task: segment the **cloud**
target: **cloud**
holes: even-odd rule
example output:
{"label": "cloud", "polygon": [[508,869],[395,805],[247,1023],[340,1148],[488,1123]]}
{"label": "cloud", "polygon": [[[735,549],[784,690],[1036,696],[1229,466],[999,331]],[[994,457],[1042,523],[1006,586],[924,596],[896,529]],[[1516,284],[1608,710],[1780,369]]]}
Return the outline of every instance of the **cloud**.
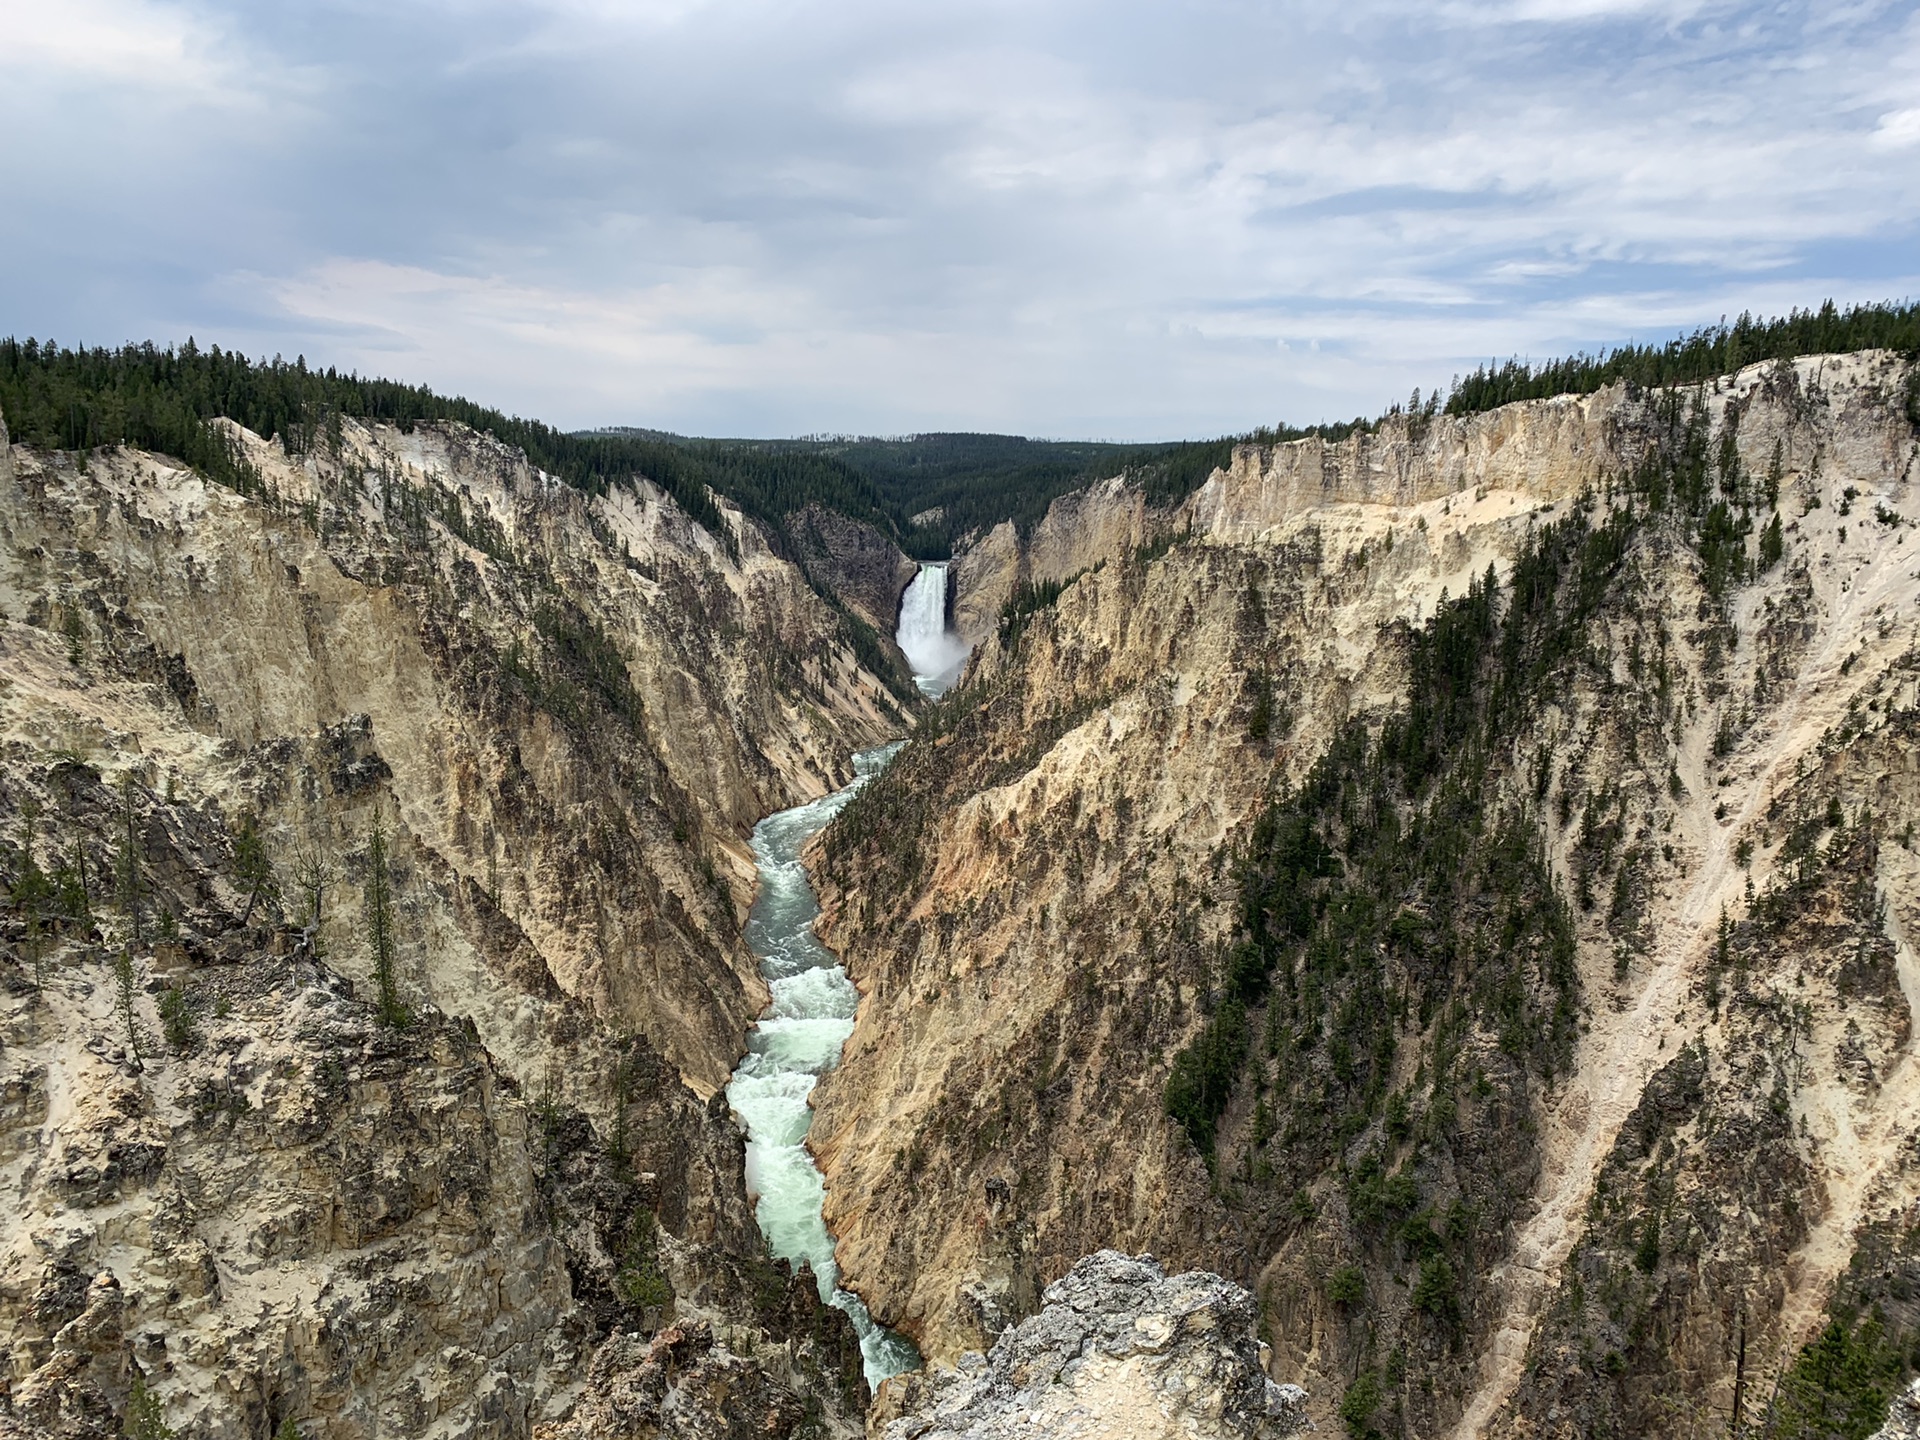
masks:
{"label": "cloud", "polygon": [[1517,0],[1435,7],[1397,0],[1318,4],[935,0],[907,7],[870,0],[611,0],[144,4],[90,0],[20,32],[34,57],[27,89],[0,96],[0,120],[33,140],[0,153],[13,208],[0,214],[0,329],[108,338],[185,335],[400,374],[568,424],[616,421],[739,433],[964,426],[1112,435],[1188,434],[1367,411],[1495,353],[1535,354],[1660,333],[1743,309],[1909,293],[1920,213],[1917,23],[1902,4],[1673,0]]}
{"label": "cloud", "polygon": [[760,380],[791,378],[792,351],[829,322],[801,293],[770,291],[745,272],[707,266],[680,279],[626,292],[570,290],[521,283],[501,275],[458,275],[376,261],[331,260],[295,276],[257,280],[277,311],[334,331],[346,345],[364,355],[387,357],[387,369],[445,364],[445,356],[465,356],[466,373],[498,384],[525,366],[562,364],[575,376],[602,376],[595,388],[609,404],[635,386],[670,399]]}
{"label": "cloud", "polygon": [[[1707,8],[1704,0],[1510,0],[1510,3],[1484,5],[1472,8],[1478,17],[1498,23],[1525,21],[1553,23],[1579,23],[1616,17],[1656,16],[1673,23],[1692,18]],[[1448,13],[1464,18],[1469,12],[1468,7],[1452,7]]]}
{"label": "cloud", "polygon": [[0,0],[0,30],[5,32],[9,66],[16,83],[37,71],[57,73],[75,81],[101,79],[121,83],[199,86],[211,78],[204,59],[208,38],[189,16],[177,10],[133,0],[64,0],[56,6],[32,0]]}
{"label": "cloud", "polygon": [[1879,149],[1903,149],[1920,142],[1920,107],[1887,112],[1881,116],[1871,137],[1871,143]]}

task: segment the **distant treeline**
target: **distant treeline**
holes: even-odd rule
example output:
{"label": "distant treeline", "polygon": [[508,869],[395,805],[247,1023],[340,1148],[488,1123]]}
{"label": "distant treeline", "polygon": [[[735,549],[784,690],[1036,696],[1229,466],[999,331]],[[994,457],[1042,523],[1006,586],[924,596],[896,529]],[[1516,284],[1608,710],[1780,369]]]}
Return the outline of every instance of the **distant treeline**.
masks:
{"label": "distant treeline", "polygon": [[[1128,469],[1159,498],[1183,496],[1231,452],[1234,439],[1166,445],[1053,442],[998,435],[938,434],[892,439],[762,441],[697,439],[632,428],[572,433],[420,386],[308,366],[304,358],[257,360],[219,347],[135,345],[71,349],[50,341],[0,339],[0,411],[16,441],[74,451],[121,443],[176,457],[231,488],[252,494],[261,480],[211,421],[224,416],[300,455],[335,432],[341,417],[388,423],[408,432],[417,424],[453,420],[523,450],[534,465],[583,491],[598,494],[640,476],[651,480],[709,529],[721,524],[708,487],[783,532],[787,515],[814,503],[867,522],[921,558],[944,558],[959,535],[1009,519],[1028,529],[1058,495]],[[939,517],[916,527],[910,518],[931,510]]]}
{"label": "distant treeline", "polygon": [[[1024,531],[1038,521],[1054,498],[1125,469],[1133,461],[1162,447],[1102,442],[1058,442],[982,433],[932,433],[892,439],[866,438],[820,442],[783,442],[822,445],[827,452],[868,476],[896,508],[907,534],[906,548],[919,559],[945,558],[959,537],[1010,519]],[[914,517],[932,515],[916,525]]]}
{"label": "distant treeline", "polygon": [[302,454],[344,416],[411,429],[420,422],[457,421],[523,450],[533,464],[582,490],[598,494],[640,475],[654,482],[710,529],[721,523],[707,486],[777,526],[788,512],[815,501],[893,531],[891,512],[865,477],[827,455],[762,453],[745,447],[681,443],[635,434],[576,435],[420,386],[311,368],[303,360],[256,360],[215,346],[202,350],[191,340],[177,349],[148,344],[74,350],[52,342],[0,340],[0,411],[16,440],[65,450],[123,443],[173,456],[240,490],[253,490],[259,481],[209,421],[223,416]]}
{"label": "distant treeline", "polygon": [[1510,403],[1568,394],[1588,394],[1622,380],[1647,388],[1694,383],[1732,373],[1754,362],[1880,348],[1911,354],[1920,353],[1920,303],[1877,303],[1838,309],[1830,299],[1816,310],[1794,310],[1787,316],[1762,321],[1745,312],[1733,323],[1705,327],[1661,345],[1628,345],[1596,355],[1579,355],[1534,366],[1516,358],[1497,365],[1490,363],[1455,383],[1445,408],[1450,415],[1472,414]]}
{"label": "distant treeline", "polygon": [[[235,489],[254,491],[260,479],[210,421],[223,415],[299,454],[337,430],[340,416],[408,428],[424,422],[457,421],[523,450],[534,465],[591,494],[644,476],[710,529],[721,523],[708,488],[784,533],[789,514],[815,503],[871,524],[919,559],[945,558],[963,536],[1008,520],[1029,531],[1056,498],[1100,479],[1125,473],[1158,505],[1176,504],[1228,461],[1236,443],[1276,444],[1313,435],[1335,442],[1378,425],[1377,418],[1301,428],[1283,425],[1210,440],[1163,443],[1061,442],[992,434],[934,433],[887,439],[707,440],[631,428],[572,433],[418,386],[311,368],[303,360],[252,360],[238,352],[147,344],[74,350],[47,341],[0,339],[0,410],[16,439],[52,448],[81,449],[123,443],[175,456]],[[1662,345],[1636,345],[1534,365],[1516,359],[1483,367],[1455,383],[1444,409],[1455,416],[1563,393],[1589,393],[1621,379],[1649,388],[1702,381],[1760,360],[1873,348],[1920,354],[1920,304],[1885,303],[1840,309],[1830,302],[1786,317],[1707,327]],[[1410,410],[1424,420],[1439,409],[1437,394],[1420,404],[1417,390]]]}
{"label": "distant treeline", "polygon": [[1038,522],[1055,499],[1095,481],[1123,474],[1142,486],[1153,505],[1174,505],[1200,485],[1214,469],[1228,464],[1235,445],[1252,442],[1271,444],[1315,434],[1336,440],[1369,423],[1358,420],[1332,426],[1263,428],[1241,435],[1201,441],[1127,443],[1049,441],[982,433],[933,433],[894,438],[727,442],[783,452],[800,451],[829,455],[869,478],[895,510],[908,553],[922,559],[945,558],[962,536],[1009,520],[1025,534]]}
{"label": "distant treeline", "polygon": [[1055,498],[1157,456],[1167,447],[1148,444],[1048,441],[994,434],[939,432],[902,437],[750,442],[770,451],[827,454],[867,477],[892,505],[902,529],[904,548],[918,559],[938,559],[950,555],[958,538],[1011,519],[1024,533],[1038,521]]}

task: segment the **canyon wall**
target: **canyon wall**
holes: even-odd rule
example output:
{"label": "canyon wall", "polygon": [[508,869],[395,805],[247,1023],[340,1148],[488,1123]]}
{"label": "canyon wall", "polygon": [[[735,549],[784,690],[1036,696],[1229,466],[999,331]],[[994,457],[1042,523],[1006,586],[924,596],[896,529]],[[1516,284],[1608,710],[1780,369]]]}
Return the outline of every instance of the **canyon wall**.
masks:
{"label": "canyon wall", "polygon": [[[541,1032],[543,1002],[573,996],[614,1027],[640,1030],[705,1095],[722,1086],[765,993],[738,929],[754,881],[747,836],[761,814],[829,791],[850,776],[848,754],[899,729],[900,702],[856,662],[838,617],[738,512],[725,510],[731,533],[711,536],[646,483],[591,498],[530,471],[520,454],[457,427],[367,430],[346,421],[339,447],[292,461],[256,437],[238,437],[271,488],[262,498],[224,492],[156,457],[109,450],[86,457],[16,452],[0,581],[13,657],[12,740],[91,756],[136,756],[145,783],[201,768],[233,818],[251,817],[276,851],[349,852],[384,805],[402,862],[420,869],[405,977],[421,998],[474,1019],[493,1054],[531,1083],[557,1050]],[[350,887],[324,915],[323,939],[352,975],[357,908]],[[126,692],[103,710],[106,686]]]}
{"label": "canyon wall", "polygon": [[[845,1280],[938,1363],[983,1350],[955,1379],[900,1383],[873,1425],[932,1425],[943,1403],[1002,1429],[1083,1407],[1082,1381],[1143,1417],[1293,1427],[1257,1363],[1325,1429],[1368,1435],[1808,1434],[1833,1409],[1875,1418],[1920,1355],[1920,1071],[1915,1070],[1920,539],[1914,388],[1906,361],[1868,353],[1762,366],[1694,388],[1536,401],[1469,418],[1398,416],[1342,442],[1249,447],[1172,509],[1115,480],[1059,500],[1028,536],[1001,526],[954,560],[955,621],[977,650],[967,677],[811,851],[823,922],[863,995],[843,1065],[816,1090],[813,1136]],[[196,1438],[516,1435],[857,1434],[866,1395],[850,1324],[762,1251],[721,1086],[766,995],[742,936],[754,820],[843,783],[852,751],[905,732],[918,706],[884,637],[911,564],[873,531],[820,511],[775,536],[727,505],[709,532],[643,480],[590,497],[470,430],[337,424],[305,454],[230,428],[256,479],[236,493],[145,453],[0,447],[0,1104],[1,1433],[91,1440],[152,1419]],[[1034,1366],[1084,1287],[1048,1288],[1106,1247],[1156,1296],[1110,1360],[1037,1387]],[[1172,1365],[1154,1327],[1188,1294],[1159,1267],[1223,1275]],[[1188,1389],[1216,1353],[1233,1392]]]}
{"label": "canyon wall", "polygon": [[1339,442],[1313,438],[1285,444],[1237,446],[1231,461],[1176,507],[1153,507],[1139,487],[1118,476],[1058,498],[1027,536],[1007,521],[962,545],[953,560],[955,627],[969,644],[980,645],[995,633],[1004,606],[1019,586],[1064,582],[1098,565],[1118,563],[1140,548],[1175,533],[1202,535],[1221,541],[1249,541],[1308,511],[1343,504],[1410,506],[1484,486],[1550,499],[1573,495],[1620,461],[1613,434],[1637,406],[1620,386],[1589,396],[1570,396],[1463,417],[1388,415],[1373,432],[1362,430]]}
{"label": "canyon wall", "polygon": [[950,568],[950,608],[954,628],[969,645],[980,645],[995,633],[1003,607],[1020,586],[1063,581],[1094,566],[1123,558],[1148,541],[1165,520],[1152,514],[1140,491],[1116,478],[1056,499],[1029,535],[1022,537],[1012,522],[1003,522],[956,553]]}
{"label": "canyon wall", "polygon": [[875,528],[813,503],[787,517],[787,531],[810,577],[833,593],[869,627],[895,658],[904,661],[894,643],[901,597],[920,567]]}
{"label": "canyon wall", "polygon": [[113,1435],[142,1404],[184,1436],[263,1437],[291,1421],[302,1436],[597,1434],[615,1421],[645,1435],[680,1421],[855,1433],[865,1394],[852,1328],[800,1277],[766,1262],[745,1190],[740,1138],[718,1095],[766,994],[740,929],[753,890],[750,827],[762,814],[832,790],[850,777],[850,754],[905,727],[903,701],[858,660],[847,619],[737,510],[710,534],[644,481],[589,497],[532,470],[520,453],[456,426],[366,427],[346,421],[303,456],[230,427],[259,481],[237,494],[158,456],[118,449],[59,454],[0,444],[0,858],[14,902],[0,940],[0,1174],[14,1205],[0,1235],[5,1424],[63,1436]]}
{"label": "canyon wall", "polygon": [[[818,1092],[815,1130],[843,1272],[876,1312],[941,1359],[986,1346],[1082,1254],[1108,1244],[1218,1271],[1256,1289],[1277,1377],[1305,1385],[1320,1423],[1407,1434],[1631,1433],[1718,1435],[1804,1383],[1798,1348],[1829,1320],[1877,1303],[1899,1329],[1919,1092],[1910,1080],[1914,651],[1920,508],[1904,362],[1880,353],[1761,365],[1700,387],[1533,402],[1466,419],[1398,417],[1348,441],[1245,448],[1174,512],[1156,514],[1112,483],[1061,506],[1046,552],[1007,531],[955,562],[978,650],[969,676],[816,852],[828,930],[865,997],[844,1064]],[[1055,601],[1001,622],[996,588],[1081,572]],[[1183,1125],[1165,1107],[1177,1057],[1189,1082]],[[1064,537],[1072,514],[1098,514],[1077,545]]]}

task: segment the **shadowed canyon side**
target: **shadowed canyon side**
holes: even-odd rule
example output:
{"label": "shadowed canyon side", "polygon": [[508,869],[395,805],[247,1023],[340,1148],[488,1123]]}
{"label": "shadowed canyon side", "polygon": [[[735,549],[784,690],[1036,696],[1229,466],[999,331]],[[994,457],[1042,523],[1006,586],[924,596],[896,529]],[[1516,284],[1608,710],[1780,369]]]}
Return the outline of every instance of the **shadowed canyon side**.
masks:
{"label": "shadowed canyon side", "polygon": [[1884,1404],[1900,1374],[1919,1335],[1912,991],[1920,510],[1909,362],[1870,352],[1759,365],[1702,385],[1526,402],[1468,418],[1401,416],[1346,441],[1245,448],[1176,509],[1156,512],[1118,481],[1060,502],[1030,537],[996,530],[954,560],[961,631],[980,646],[967,678],[822,838],[816,867],[826,934],[864,997],[843,1063],[818,1090],[813,1134],[843,1275],[937,1362],[989,1345],[1084,1253],[1110,1245],[1216,1270],[1255,1289],[1276,1377],[1305,1385],[1319,1423],[1370,1434],[1808,1434],[1818,1406]]}
{"label": "shadowed canyon side", "polygon": [[741,1140],[718,1093],[767,994],[741,930],[755,875],[747,837],[759,816],[843,785],[853,752],[898,733],[908,702],[858,662],[843,619],[751,519],[723,505],[715,534],[641,480],[591,497],[533,470],[519,452],[452,424],[400,430],[339,420],[335,437],[300,456],[230,428],[258,489],[227,489],[165,457],[117,448],[61,453],[0,441],[0,816],[10,902],[0,978],[0,1177],[13,1203],[0,1242],[0,1330],[7,1338],[6,1423],[26,1434],[102,1437],[146,1414],[194,1437],[260,1437],[291,1423],[306,1440],[431,1433],[569,1437],[677,1423],[745,1424],[768,1433],[858,1433],[866,1395],[852,1326],[764,1250],[746,1198]]}

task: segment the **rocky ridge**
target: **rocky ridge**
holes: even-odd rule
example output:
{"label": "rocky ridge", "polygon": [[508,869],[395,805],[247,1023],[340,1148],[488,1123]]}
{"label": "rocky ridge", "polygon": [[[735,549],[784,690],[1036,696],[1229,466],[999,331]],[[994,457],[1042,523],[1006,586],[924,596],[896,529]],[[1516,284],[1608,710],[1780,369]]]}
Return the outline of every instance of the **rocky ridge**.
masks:
{"label": "rocky ridge", "polygon": [[1916,1381],[1894,1400],[1890,1407],[1887,1424],[1873,1434],[1872,1440],[1912,1440],[1920,1435],[1920,1381]]}
{"label": "rocky ridge", "polygon": [[981,645],[996,636],[1003,607],[1020,586],[1066,582],[1173,535],[1204,536],[1220,542],[1250,542],[1309,512],[1350,505],[1414,507],[1482,487],[1545,500],[1565,498],[1598,481],[1622,460],[1619,432],[1638,402],[1616,387],[1592,396],[1569,396],[1467,416],[1389,415],[1376,428],[1336,442],[1313,437],[1287,444],[1237,447],[1231,461],[1176,507],[1151,506],[1140,489],[1119,476],[1059,498],[1027,536],[1008,521],[966,544],[953,561],[955,626],[970,645]]}
{"label": "rocky ridge", "polygon": [[[464,1025],[428,1014],[396,1030],[328,970],[297,959],[237,959],[165,980],[165,953],[122,988],[111,965],[66,951],[37,979],[6,968],[4,1182],[18,1204],[0,1274],[0,1330],[7,1338],[6,1414],[36,1433],[76,1438],[119,1433],[137,1384],[177,1435],[266,1436],[290,1420],[303,1436],[569,1434],[568,1423],[631,1387],[664,1316],[702,1340],[715,1361],[751,1374],[772,1434],[790,1433],[805,1420],[850,1430],[864,1403],[856,1342],[843,1317],[821,1305],[810,1279],[752,1266],[756,1237],[739,1183],[739,1141],[725,1115],[695,1101],[656,1057],[628,1054],[628,1140],[611,1151],[579,1115],[526,1104]],[[711,1399],[674,1377],[653,1387],[651,1412],[627,1406],[631,1435],[672,1434],[675,1407],[697,1418]]]}

